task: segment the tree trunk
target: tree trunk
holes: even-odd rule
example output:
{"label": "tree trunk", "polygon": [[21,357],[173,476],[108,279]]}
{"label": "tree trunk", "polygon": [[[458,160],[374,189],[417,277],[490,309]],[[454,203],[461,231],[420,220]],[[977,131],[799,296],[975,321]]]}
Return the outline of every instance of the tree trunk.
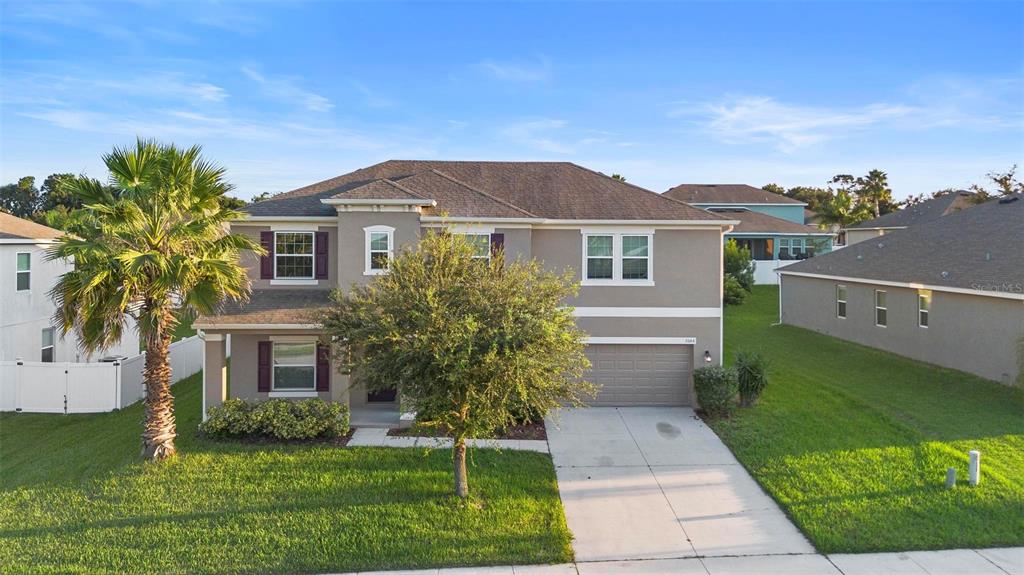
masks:
{"label": "tree trunk", "polygon": [[169,347],[172,338],[170,332],[162,328],[156,329],[157,333],[147,338],[145,367],[143,372],[145,387],[145,417],[143,435],[142,457],[147,460],[158,461],[171,457],[177,452],[174,443],[176,435],[173,400],[170,388],[171,378],[171,369],[169,361]]}
{"label": "tree trunk", "polygon": [[466,498],[469,492],[468,485],[466,465],[466,444],[463,438],[457,439],[453,448],[453,460],[455,484],[455,492],[458,497],[462,498]]}

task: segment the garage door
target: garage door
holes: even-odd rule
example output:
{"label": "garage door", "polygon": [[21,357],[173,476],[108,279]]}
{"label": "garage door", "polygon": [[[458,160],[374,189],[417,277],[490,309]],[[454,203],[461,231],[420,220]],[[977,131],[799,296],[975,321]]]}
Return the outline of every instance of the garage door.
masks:
{"label": "garage door", "polygon": [[592,405],[605,406],[640,406],[645,405],[668,406],[692,405],[691,390],[693,345],[652,345],[596,344],[587,347],[586,353],[592,364],[587,379],[602,386]]}

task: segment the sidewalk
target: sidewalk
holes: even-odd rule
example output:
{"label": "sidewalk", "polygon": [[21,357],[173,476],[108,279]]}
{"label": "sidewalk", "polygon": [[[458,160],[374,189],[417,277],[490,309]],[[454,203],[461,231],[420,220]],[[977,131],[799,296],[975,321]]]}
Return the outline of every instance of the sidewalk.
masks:
{"label": "sidewalk", "polygon": [[1024,575],[1024,547],[995,549],[924,551],[893,553],[819,555],[815,554],[781,555],[754,555],[731,557],[693,557],[670,559],[582,562],[571,564],[428,569],[412,571],[361,572],[357,575],[381,574],[394,575],[594,575],[617,574],[662,575],[751,575],[755,574],[784,575]]}

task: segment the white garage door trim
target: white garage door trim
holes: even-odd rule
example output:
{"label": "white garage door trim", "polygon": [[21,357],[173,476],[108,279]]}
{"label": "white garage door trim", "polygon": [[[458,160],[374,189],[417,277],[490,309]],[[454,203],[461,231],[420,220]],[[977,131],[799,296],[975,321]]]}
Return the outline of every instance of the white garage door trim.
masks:
{"label": "white garage door trim", "polygon": [[696,337],[589,337],[585,340],[587,344],[634,344],[657,345],[661,344],[666,345],[696,345]]}
{"label": "white garage door trim", "polygon": [[[692,375],[695,345],[678,343],[682,338],[592,338],[586,354],[593,364],[586,377],[603,387],[593,401],[592,405],[615,406],[655,405],[662,406],[693,405]],[[674,374],[676,367],[681,368],[681,372]],[[598,344],[595,340],[606,340]]]}

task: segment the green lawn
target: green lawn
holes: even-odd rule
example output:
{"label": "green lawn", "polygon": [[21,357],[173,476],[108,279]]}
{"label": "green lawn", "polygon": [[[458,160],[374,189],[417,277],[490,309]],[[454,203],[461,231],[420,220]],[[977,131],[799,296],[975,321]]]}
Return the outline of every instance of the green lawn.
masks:
{"label": "green lawn", "polygon": [[[759,350],[772,360],[770,385],[758,407],[742,410],[729,421],[714,422],[713,428],[760,483],[776,499],[821,552],[850,552],[1024,545],[1024,393],[971,375],[928,365],[791,326],[770,326],[777,321],[777,287],[759,286],[743,306],[726,308],[725,325],[726,358],[730,364],[737,350]],[[966,484],[968,453],[973,448],[982,451],[982,483],[975,489]],[[945,471],[949,466],[957,467],[959,484],[953,491],[944,489]]]}
{"label": "green lawn", "polygon": [[307,573],[440,566],[559,562],[571,560],[570,534],[566,526],[552,464],[547,454],[478,450],[471,453],[470,484],[480,505],[466,506],[452,501],[449,450],[236,445],[208,443],[195,437],[200,398],[199,377],[195,376],[176,385],[180,457],[164,465],[137,464],[142,413],[140,404],[113,414],[85,415],[1,414],[0,425],[0,573]]}

